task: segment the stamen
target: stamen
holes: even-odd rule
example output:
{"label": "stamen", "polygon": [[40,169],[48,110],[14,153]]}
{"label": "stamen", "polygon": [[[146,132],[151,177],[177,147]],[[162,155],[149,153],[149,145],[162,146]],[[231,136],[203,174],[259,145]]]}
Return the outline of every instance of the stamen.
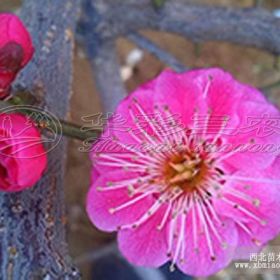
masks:
{"label": "stamen", "polygon": [[230,188],[232,189],[224,189],[225,193],[227,193],[233,196],[241,199],[247,202],[256,206],[257,207],[261,206],[260,205],[260,200],[255,198],[253,198],[246,194],[238,191],[234,189]]}
{"label": "stamen", "polygon": [[202,133],[202,139],[204,139],[206,137],[207,131],[209,124],[209,122],[212,112],[211,108],[210,110],[209,108],[207,113],[205,122]]}
{"label": "stamen", "polygon": [[161,193],[165,191],[166,190],[166,186],[163,184],[156,184],[149,182],[146,183],[142,185],[138,188],[135,190],[135,194],[144,192],[148,191],[149,192],[153,192],[154,194],[159,193]]}
{"label": "stamen", "polygon": [[197,206],[198,210],[199,219],[202,221],[207,243],[211,258],[212,262],[213,261],[216,259],[215,256],[212,242],[210,234],[207,223],[204,216],[203,211],[202,213],[201,201],[198,200],[197,202],[199,203],[198,208]]}
{"label": "stamen", "polygon": [[212,230],[212,231],[218,240],[219,242],[223,247],[227,245],[226,244],[222,239],[222,238],[215,227],[211,220],[211,218],[208,213],[207,210],[203,204],[202,202],[201,204],[201,208],[203,213],[206,220],[206,221]]}
{"label": "stamen", "polygon": [[181,249],[182,251],[182,246],[184,242],[185,228],[186,218],[186,214],[184,213],[182,214],[181,215],[180,228],[179,237],[176,245],[175,252],[173,257],[171,266],[174,266],[177,261],[180,251]]}
{"label": "stamen", "polygon": [[252,139],[246,144],[243,145],[245,146],[238,147],[238,146],[233,149],[233,150],[228,152],[221,156],[220,155],[214,159],[218,162],[219,162],[223,161],[233,156],[238,153],[242,152],[243,151],[239,148],[245,149],[249,148],[252,143]]}
{"label": "stamen", "polygon": [[170,147],[170,154],[171,154],[177,151],[174,148],[174,144],[175,142],[171,133],[170,132],[169,127],[167,125],[166,120],[163,119],[162,113],[158,110],[157,109],[158,113],[159,123],[156,123],[156,124],[161,132],[163,136],[163,139],[167,141],[167,143]]}
{"label": "stamen", "polygon": [[[121,142],[117,140],[115,140],[115,143],[126,150],[130,151],[133,154],[138,156],[143,159],[147,160],[147,162],[151,162],[156,158],[153,156],[151,156],[147,154],[143,154],[145,153],[139,151],[136,149],[134,149],[128,145],[126,145]],[[132,154],[131,156],[133,156]]]}
{"label": "stamen", "polygon": [[174,237],[174,233],[175,227],[177,223],[176,218],[175,219],[171,219],[170,221],[170,225],[168,235],[168,248],[167,255],[170,259],[172,256],[172,250]]}
{"label": "stamen", "polygon": [[193,232],[194,248],[195,252],[199,253],[198,252],[197,232],[197,220],[195,208],[196,208],[196,204],[194,202],[194,197],[192,197],[192,205],[191,209],[192,215],[192,222],[193,222],[192,224]]}
{"label": "stamen", "polygon": [[134,171],[138,170],[139,171],[145,171],[147,170],[147,166],[144,166],[140,164],[133,163],[126,161],[112,162],[100,161],[99,164],[100,165],[111,167],[129,168],[133,168]]}
{"label": "stamen", "polygon": [[148,211],[144,213],[144,215],[138,219],[135,223],[131,224],[125,225],[122,226],[122,229],[125,229],[136,228],[143,224],[145,222],[158,211],[162,204],[165,200],[169,193],[165,193],[159,197],[149,209]]}
{"label": "stamen", "polygon": [[239,221],[235,221],[235,223],[239,225],[249,236],[252,236],[252,232],[251,231],[243,222]]}
{"label": "stamen", "polygon": [[204,99],[207,97],[210,87],[212,83],[213,77],[209,75],[208,78],[208,80],[205,87],[202,95]]}
{"label": "stamen", "polygon": [[162,138],[162,135],[161,135],[159,130],[154,126],[153,121],[153,120],[148,117],[148,115],[136,100],[135,105],[138,110],[142,115],[147,123],[148,123],[151,128],[156,134],[159,140],[163,139]]}
{"label": "stamen", "polygon": [[224,131],[227,124],[229,118],[228,116],[224,116],[224,118],[221,126],[219,130],[215,136],[213,142],[212,140],[212,144],[216,144]]}
{"label": "stamen", "polygon": [[139,138],[134,132],[132,128],[129,128],[127,131],[130,135],[135,140],[140,144],[142,144],[144,140]]}
{"label": "stamen", "polygon": [[248,234],[248,235],[252,237],[251,239],[253,243],[254,242],[257,246],[261,246],[261,242],[257,239],[254,237],[251,236],[253,235],[251,230],[242,222],[238,221],[235,222]]}
{"label": "stamen", "polygon": [[97,187],[97,190],[100,191],[110,191],[133,186],[136,184],[144,184],[146,181],[146,183],[154,177],[150,175],[146,175],[148,176],[143,176],[140,178],[135,178],[124,180],[119,181],[115,182],[107,182],[106,187],[100,187],[102,186]]}
{"label": "stamen", "polygon": [[172,132],[173,138],[174,139],[176,144],[178,145],[182,145],[182,142],[183,138],[186,142],[187,140],[186,136],[184,132],[184,128],[180,126],[176,120],[175,120],[173,116],[170,112],[168,108],[167,107],[164,111],[168,119],[169,118],[172,122],[172,124],[171,125],[168,121],[167,123],[169,127]]}
{"label": "stamen", "polygon": [[130,206],[143,199],[152,194],[153,193],[146,192],[141,195],[137,196],[137,197],[126,202],[119,206],[112,208],[109,209],[109,212],[112,214],[116,213],[116,212],[128,207],[129,206]]}
{"label": "stamen", "polygon": [[241,181],[249,181],[259,183],[276,184],[280,184],[280,180],[276,180],[263,178],[250,177],[246,177],[234,175],[226,175],[222,176],[226,179],[229,179]]}
{"label": "stamen", "polygon": [[[174,210],[172,214],[172,218],[174,219],[185,209],[182,206],[184,202],[185,199],[186,198],[181,196],[176,202],[174,208]],[[180,192],[183,193],[183,192],[180,188]]]}
{"label": "stamen", "polygon": [[155,145],[157,144],[157,141],[155,141],[139,123],[136,116],[134,114],[132,108],[130,108],[129,111],[131,117],[135,124],[137,128],[142,134],[148,142],[149,143]]}
{"label": "stamen", "polygon": [[[214,208],[209,200],[210,199],[205,199],[204,201],[211,213],[214,219],[218,224],[222,226],[224,225],[222,221],[219,218]],[[206,190],[204,189],[200,189],[204,191]]]}
{"label": "stamen", "polygon": [[169,202],[166,210],[162,220],[161,222],[157,227],[157,228],[159,231],[162,230],[165,225],[170,213],[170,211],[172,207],[172,203]]}
{"label": "stamen", "polygon": [[188,143],[189,147],[191,146],[193,141],[195,140],[196,132],[198,117],[198,109],[196,108],[194,109],[193,122],[193,127],[191,128],[191,132],[189,136],[189,140]]}
{"label": "stamen", "polygon": [[222,196],[222,200],[233,206],[234,208],[238,209],[245,214],[258,222],[262,225],[264,226],[268,223],[267,222],[251,212],[245,208],[240,205],[235,203],[236,202],[233,202],[227,198],[223,197]]}

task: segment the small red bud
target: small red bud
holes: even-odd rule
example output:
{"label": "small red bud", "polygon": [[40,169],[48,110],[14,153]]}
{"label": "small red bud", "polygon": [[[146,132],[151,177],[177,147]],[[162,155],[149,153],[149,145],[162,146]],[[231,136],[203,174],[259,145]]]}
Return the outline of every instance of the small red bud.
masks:
{"label": "small red bud", "polygon": [[2,99],[8,95],[11,84],[15,79],[17,74],[29,61],[32,57],[34,50],[31,39],[30,35],[25,27],[21,21],[18,17],[12,14],[0,14],[0,99]]}

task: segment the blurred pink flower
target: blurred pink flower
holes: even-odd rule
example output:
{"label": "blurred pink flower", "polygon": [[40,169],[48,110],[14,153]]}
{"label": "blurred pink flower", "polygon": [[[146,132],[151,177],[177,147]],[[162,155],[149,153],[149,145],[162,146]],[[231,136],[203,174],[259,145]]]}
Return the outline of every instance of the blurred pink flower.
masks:
{"label": "blurred pink flower", "polygon": [[233,259],[248,258],[250,253],[258,252],[265,244],[280,232],[280,172],[279,151],[273,152],[267,150],[268,145],[279,143],[280,115],[278,109],[268,102],[258,90],[238,82],[229,74],[219,69],[206,69],[177,74],[167,70],[158,77],[135,91],[119,104],[115,114],[109,121],[106,129],[101,138],[93,147],[91,156],[93,164],[92,183],[87,199],[87,212],[94,225],[105,232],[118,231],[118,242],[120,250],[129,261],[137,265],[157,267],[171,260],[171,269],[177,267],[188,275],[205,276],[213,274],[227,266]]}
{"label": "blurred pink flower", "polygon": [[26,116],[16,113],[7,114],[2,112],[0,115],[0,191],[13,192],[20,191],[33,186],[41,177],[46,166],[47,162],[47,157],[42,142],[40,134],[34,123]]}
{"label": "blurred pink flower", "polygon": [[3,98],[8,95],[10,86],[19,70],[21,70],[29,61],[32,57],[34,50],[32,44],[31,38],[27,30],[21,21],[16,15],[10,14],[0,14],[0,98]]}

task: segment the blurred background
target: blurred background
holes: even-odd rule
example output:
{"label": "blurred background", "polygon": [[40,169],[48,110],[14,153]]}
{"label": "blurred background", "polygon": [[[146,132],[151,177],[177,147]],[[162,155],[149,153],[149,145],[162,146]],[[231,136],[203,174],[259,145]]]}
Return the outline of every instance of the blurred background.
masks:
{"label": "blurred background", "polygon": [[[114,242],[115,234],[106,234],[97,230],[89,221],[85,212],[85,198],[89,186],[90,170],[90,162],[86,153],[81,152],[82,143],[76,140],[69,140],[65,184],[66,202],[68,218],[67,231],[71,255],[82,273],[82,279],[107,280],[137,280],[140,275],[145,279],[160,280],[169,279],[176,280],[189,278],[178,272],[169,273],[167,267],[163,267],[159,273],[157,271],[133,268],[120,257]],[[197,45],[176,35],[146,31],[145,35],[164,49],[170,52],[182,63],[189,67],[201,67],[218,66],[229,71],[239,80],[261,88],[274,83],[280,80],[280,58],[252,48],[246,48],[225,43],[210,42]],[[84,125],[83,117],[102,112],[99,98],[95,86],[91,69],[82,46],[77,42],[75,49],[73,94],[71,100],[71,108],[68,119],[73,122]],[[126,39],[119,38],[116,45],[118,52],[120,64],[120,74],[125,83],[128,91],[132,91],[140,84],[158,75],[166,66],[148,53],[140,49]],[[232,7],[250,7],[257,1],[251,0],[185,0],[185,2],[196,4],[221,5]],[[260,279],[260,275],[236,275],[231,278],[230,269],[219,273],[211,279]],[[21,4],[20,0],[0,0],[0,11],[10,11],[17,12]],[[264,7],[280,17],[280,0],[268,0],[262,1]],[[269,92],[269,98],[274,102],[280,104],[280,85],[272,88]],[[276,276],[261,276],[267,279],[280,279],[280,275]],[[280,245],[280,239],[273,241],[272,245]]]}

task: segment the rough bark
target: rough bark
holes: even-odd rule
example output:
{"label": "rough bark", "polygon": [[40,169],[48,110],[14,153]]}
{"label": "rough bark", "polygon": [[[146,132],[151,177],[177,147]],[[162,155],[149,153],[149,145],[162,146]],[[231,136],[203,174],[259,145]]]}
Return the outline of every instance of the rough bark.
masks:
{"label": "rough bark", "polygon": [[[48,168],[42,180],[33,188],[20,193],[10,194],[0,193],[0,279],[26,280],[43,279],[75,279],[79,277],[77,270],[73,267],[69,256],[65,239],[65,220],[63,189],[63,174],[65,154],[65,142],[61,141],[57,147],[48,154]],[[75,26],[76,18],[79,5],[79,1],[75,0],[60,1],[54,0],[25,0],[21,12],[21,17],[31,32],[36,51],[34,58],[29,65],[23,72],[17,83],[43,99],[44,108],[48,109],[59,118],[64,118],[67,112],[69,97],[71,92],[72,70],[73,32]]]}
{"label": "rough bark", "polygon": [[97,28],[98,32],[105,38],[110,38],[120,36],[124,36],[129,33],[133,33],[140,30],[147,29],[154,29],[160,31],[172,32],[183,36],[195,42],[214,41],[225,41],[246,46],[256,47],[274,54],[280,54],[280,19],[275,17],[272,13],[266,10],[253,8],[237,9],[224,7],[200,5],[191,5],[182,0],[177,0],[167,1],[160,10],[156,10],[150,5],[150,1],[144,0],[134,1],[136,0],[112,0],[102,1],[92,1],[98,10],[100,15],[100,21]]}

